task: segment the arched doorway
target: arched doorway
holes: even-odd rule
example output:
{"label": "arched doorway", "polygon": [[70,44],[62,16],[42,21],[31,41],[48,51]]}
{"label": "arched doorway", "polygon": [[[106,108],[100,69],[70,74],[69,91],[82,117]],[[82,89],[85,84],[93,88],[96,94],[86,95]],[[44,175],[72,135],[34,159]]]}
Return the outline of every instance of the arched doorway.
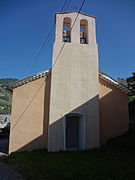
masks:
{"label": "arched doorway", "polygon": [[82,114],[76,113],[70,113],[65,116],[65,139],[64,137],[65,141],[65,150],[75,150],[84,149],[85,135],[85,125],[84,116]]}

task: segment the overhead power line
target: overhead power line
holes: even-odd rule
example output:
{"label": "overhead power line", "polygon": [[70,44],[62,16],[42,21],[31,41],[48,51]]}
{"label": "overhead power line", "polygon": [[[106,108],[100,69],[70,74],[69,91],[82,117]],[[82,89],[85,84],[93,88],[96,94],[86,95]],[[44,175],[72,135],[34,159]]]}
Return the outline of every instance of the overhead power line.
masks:
{"label": "overhead power line", "polygon": [[[36,97],[44,83],[45,82],[43,82],[34,95],[31,99],[26,107],[19,117],[16,121],[15,125],[11,128],[11,131],[14,129],[17,124],[24,114],[33,101],[35,97]],[[72,30],[75,23],[77,19],[84,4],[86,0],[82,0],[84,1],[82,2],[76,17],[71,28],[71,30]],[[57,62],[60,55],[64,47],[66,42],[65,41],[62,47],[59,52],[58,57],[57,55],[56,59],[53,64],[51,69],[53,69],[56,63]],[[46,82],[46,79],[45,80]]]}
{"label": "overhead power line", "polygon": [[[28,75],[32,73],[35,67],[39,61],[41,56],[47,47],[49,43],[49,41],[52,37],[53,32],[54,34],[55,25],[56,27],[56,22],[55,22],[46,36],[44,41],[43,42],[43,43],[40,48],[37,54],[31,67],[29,73],[28,71]],[[69,5],[71,1],[72,0],[65,0],[65,1],[61,9],[60,8],[61,13],[64,9],[65,11]],[[14,98],[15,100],[16,98],[20,93],[20,91],[23,91],[21,90],[20,89]],[[57,26],[59,22],[58,20],[57,24]]]}
{"label": "overhead power line", "polygon": [[[36,65],[39,61],[40,54],[41,56],[43,52],[43,50],[45,50],[48,45],[50,38],[52,38],[52,34],[54,31],[56,24],[56,22],[55,22],[48,33],[40,49],[39,48],[39,52],[38,52],[36,57],[32,65],[29,73],[32,73],[34,69],[34,65],[35,67]],[[68,7],[69,3],[70,5],[71,0],[66,0],[63,5],[60,11],[62,12],[64,9],[64,8]]]}
{"label": "overhead power line", "polygon": [[[72,26],[71,27],[71,32],[73,28],[73,27],[75,24],[78,17],[83,6],[86,0],[83,0],[83,1],[80,7],[76,17],[74,21]],[[64,47],[66,43],[65,41],[62,47],[59,52],[59,53],[56,58],[56,59],[53,64],[52,67],[52,69],[55,65]]]}

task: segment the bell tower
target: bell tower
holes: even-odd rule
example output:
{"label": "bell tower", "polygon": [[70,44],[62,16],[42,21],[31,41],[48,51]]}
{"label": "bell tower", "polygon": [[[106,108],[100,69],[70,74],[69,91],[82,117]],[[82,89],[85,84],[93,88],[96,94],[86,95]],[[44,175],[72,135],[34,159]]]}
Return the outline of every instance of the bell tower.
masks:
{"label": "bell tower", "polygon": [[56,21],[55,40],[53,50],[51,80],[50,108],[49,122],[48,135],[48,150],[51,151],[68,150],[87,149],[94,148],[99,146],[99,97],[98,86],[99,82],[98,77],[98,49],[96,41],[95,22],[95,17],[87,15],[82,13],[74,12],[66,12],[62,13],[56,13]]}

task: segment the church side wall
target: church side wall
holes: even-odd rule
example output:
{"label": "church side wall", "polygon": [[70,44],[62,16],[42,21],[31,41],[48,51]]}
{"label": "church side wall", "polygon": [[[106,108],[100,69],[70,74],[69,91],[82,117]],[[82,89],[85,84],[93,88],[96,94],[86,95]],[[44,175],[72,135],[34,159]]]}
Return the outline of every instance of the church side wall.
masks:
{"label": "church side wall", "polygon": [[40,79],[30,82],[24,85],[14,89],[13,93],[12,106],[11,127],[10,138],[9,149],[9,153],[16,151],[27,150],[31,150],[39,148],[46,148],[46,146],[47,142],[45,141],[47,134],[44,130],[46,124],[44,120],[45,116],[44,115],[44,105],[45,85],[45,78],[40,78]]}
{"label": "church side wall", "polygon": [[127,94],[123,93],[122,91],[106,82],[104,80],[100,79],[99,82],[99,89],[100,107],[100,138],[101,144],[105,144],[108,139],[116,137],[121,135],[125,133],[128,129],[129,118],[128,115],[128,98]]}

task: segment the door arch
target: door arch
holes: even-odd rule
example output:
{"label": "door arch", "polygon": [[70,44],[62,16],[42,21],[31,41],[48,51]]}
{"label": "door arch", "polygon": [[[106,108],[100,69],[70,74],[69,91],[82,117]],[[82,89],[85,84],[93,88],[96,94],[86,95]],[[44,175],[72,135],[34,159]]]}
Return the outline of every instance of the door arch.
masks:
{"label": "door arch", "polygon": [[70,113],[65,115],[64,122],[64,150],[81,150],[85,149],[85,119],[83,114],[74,112],[75,113]]}

